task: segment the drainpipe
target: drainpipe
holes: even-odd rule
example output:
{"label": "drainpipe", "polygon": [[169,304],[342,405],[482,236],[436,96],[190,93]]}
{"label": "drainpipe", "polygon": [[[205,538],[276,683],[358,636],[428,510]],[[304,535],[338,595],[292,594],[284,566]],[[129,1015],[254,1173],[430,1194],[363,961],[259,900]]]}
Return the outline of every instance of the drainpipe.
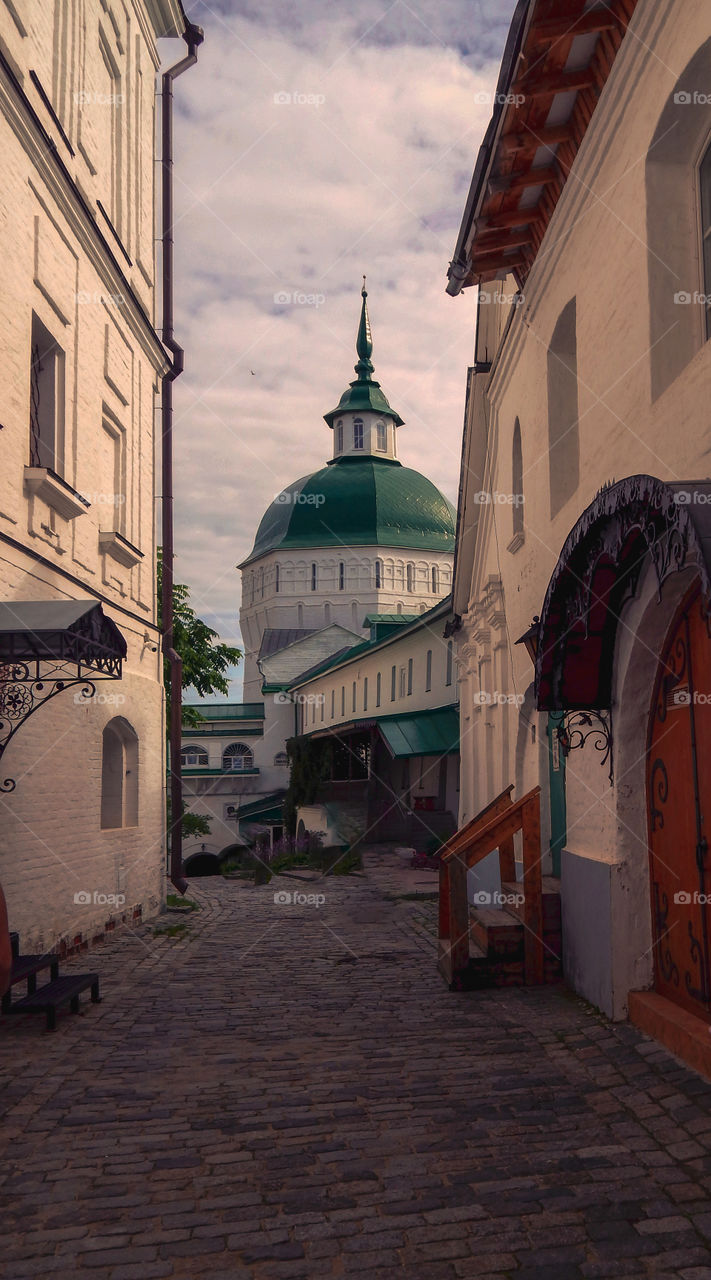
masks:
{"label": "drainpipe", "polygon": [[197,49],[204,39],[203,29],[187,23],[183,36],[188,48],[188,55],[162,75],[162,341],[173,357],[172,365],[162,380],[162,629],[162,650],[170,665],[171,714],[170,719],[170,784],[172,827],[170,834],[170,876],[172,884],[182,894],[189,884],[183,875],[181,817],[182,813],[182,781],[180,771],[180,758],[182,731],[182,661],[173,646],[174,523],[173,512],[173,381],[184,369],[184,351],[174,339],[173,290],[173,129],[173,81],[197,61]]}

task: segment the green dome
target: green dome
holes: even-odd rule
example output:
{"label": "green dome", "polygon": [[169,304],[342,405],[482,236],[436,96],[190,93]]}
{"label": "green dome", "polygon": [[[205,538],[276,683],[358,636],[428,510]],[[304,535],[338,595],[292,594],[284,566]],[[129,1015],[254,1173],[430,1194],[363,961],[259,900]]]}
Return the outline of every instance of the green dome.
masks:
{"label": "green dome", "polygon": [[453,551],[456,515],[454,508],[431,481],[418,472],[402,466],[398,461],[367,456],[360,457],[344,456],[334,460],[318,471],[291,484],[275,499],[260,522],[253,549],[241,567],[275,549],[374,546],[445,552]]}

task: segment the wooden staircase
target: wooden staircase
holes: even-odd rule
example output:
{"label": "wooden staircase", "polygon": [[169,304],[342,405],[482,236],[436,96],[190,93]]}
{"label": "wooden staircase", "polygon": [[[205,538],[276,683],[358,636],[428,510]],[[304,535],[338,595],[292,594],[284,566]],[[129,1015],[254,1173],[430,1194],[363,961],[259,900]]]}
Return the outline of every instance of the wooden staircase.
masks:
{"label": "wooden staircase", "polygon": [[[562,977],[561,922],[559,880],[541,875],[540,822],[540,788],[535,788],[515,803],[511,800],[512,785],[450,839],[440,852],[439,936],[439,970],[452,991],[556,982]],[[502,887],[498,900],[469,903],[467,892],[467,871],[498,849]],[[516,879],[513,836],[521,830],[523,838],[523,880]]]}

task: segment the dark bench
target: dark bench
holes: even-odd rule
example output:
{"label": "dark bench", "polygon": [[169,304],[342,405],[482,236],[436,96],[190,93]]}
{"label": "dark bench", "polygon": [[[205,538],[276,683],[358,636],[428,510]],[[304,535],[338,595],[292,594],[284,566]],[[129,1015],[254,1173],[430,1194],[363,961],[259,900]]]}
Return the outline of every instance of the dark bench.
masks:
{"label": "dark bench", "polygon": [[11,987],[26,979],[27,983],[26,991],[28,995],[34,994],[37,988],[37,974],[46,969],[50,969],[50,979],[57,980],[59,969],[59,959],[57,955],[52,953],[19,955],[19,939],[17,933],[11,933],[12,963],[10,979],[10,986],[2,999],[1,1012],[7,1013],[11,1004]]}
{"label": "dark bench", "polygon": [[56,1012],[58,1007],[69,1002],[72,1013],[79,1011],[79,995],[90,987],[92,1003],[100,1003],[99,984],[99,976],[95,973],[85,973],[55,978],[47,984],[3,1008],[3,1012],[8,1014],[31,1013],[44,1013],[46,1017],[46,1030],[54,1030],[56,1026]]}

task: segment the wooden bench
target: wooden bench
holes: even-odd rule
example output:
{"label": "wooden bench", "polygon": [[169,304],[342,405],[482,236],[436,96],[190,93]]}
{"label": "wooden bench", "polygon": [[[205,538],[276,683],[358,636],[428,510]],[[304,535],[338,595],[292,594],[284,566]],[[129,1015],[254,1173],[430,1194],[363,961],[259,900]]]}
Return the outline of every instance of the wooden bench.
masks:
{"label": "wooden bench", "polygon": [[79,1012],[79,995],[90,987],[92,1003],[99,1003],[101,999],[99,992],[99,976],[95,973],[79,974],[55,978],[47,984],[37,989],[3,1009],[4,1013],[10,1014],[31,1013],[44,1013],[46,1017],[46,1030],[56,1029],[56,1016],[57,1008],[68,1002],[72,1012]]}

